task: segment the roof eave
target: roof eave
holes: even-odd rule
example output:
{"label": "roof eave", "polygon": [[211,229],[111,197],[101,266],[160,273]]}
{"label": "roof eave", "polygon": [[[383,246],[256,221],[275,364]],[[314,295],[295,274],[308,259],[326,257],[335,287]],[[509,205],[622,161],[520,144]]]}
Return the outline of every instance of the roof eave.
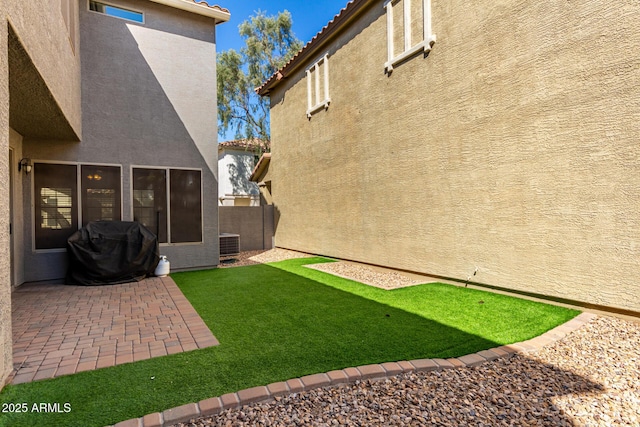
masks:
{"label": "roof eave", "polygon": [[202,1],[198,3],[187,0],[151,0],[151,1],[171,7],[193,13],[208,17],[215,19],[216,24],[226,22],[230,19],[230,13],[228,10],[218,6],[209,6],[206,2]]}
{"label": "roof eave", "polygon": [[256,165],[249,179],[250,181],[254,182],[258,182],[260,177],[262,176],[269,163],[270,163],[271,153],[264,153]]}
{"label": "roof eave", "polygon": [[263,85],[255,89],[256,93],[261,96],[265,96],[284,79],[293,72],[310,56],[323,46],[325,42],[329,39],[345,25],[350,22],[357,16],[364,6],[372,2],[374,0],[351,0],[344,9],[337,15],[318,33],[286,64],[269,78]]}

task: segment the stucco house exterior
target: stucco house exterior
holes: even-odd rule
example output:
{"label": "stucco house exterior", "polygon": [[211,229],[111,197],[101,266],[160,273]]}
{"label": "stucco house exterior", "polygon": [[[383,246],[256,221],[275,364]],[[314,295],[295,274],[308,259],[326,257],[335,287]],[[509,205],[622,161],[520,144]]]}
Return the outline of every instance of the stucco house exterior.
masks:
{"label": "stucco house exterior", "polygon": [[261,197],[261,203],[268,205],[273,205],[273,200],[271,194],[271,176],[269,166],[270,166],[271,152],[267,153],[263,153],[253,170],[249,179],[251,181],[256,183],[259,189]]}
{"label": "stucco house exterior", "polygon": [[620,1],[549,2],[493,1],[464,2],[432,0],[353,0],[287,64],[256,90],[271,101],[272,195],[279,218],[275,233],[275,246],[465,281],[636,314],[640,312],[640,93],[640,3]]}
{"label": "stucco house exterior", "polygon": [[218,192],[219,206],[260,206],[260,194],[259,189],[256,183],[250,181],[250,177],[256,162],[258,150],[265,145],[261,140],[255,139],[243,139],[222,142],[218,144],[218,167],[219,173]]}
{"label": "stucco house exterior", "polygon": [[53,0],[46,3],[16,0],[0,2],[0,143],[5,154],[0,157],[0,345],[0,386],[11,370],[11,288],[25,282],[58,280],[64,277],[66,268],[65,238],[91,220],[139,220],[159,235],[161,253],[170,257],[172,268],[181,269],[215,266],[219,260],[217,203],[215,25],[229,20],[229,10],[193,0]]}

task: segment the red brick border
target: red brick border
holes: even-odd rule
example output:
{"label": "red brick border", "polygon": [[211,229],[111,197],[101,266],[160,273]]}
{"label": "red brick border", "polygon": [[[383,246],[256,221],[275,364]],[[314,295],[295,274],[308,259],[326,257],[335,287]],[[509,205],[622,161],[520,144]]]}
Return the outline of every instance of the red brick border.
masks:
{"label": "red brick border", "polygon": [[537,351],[545,346],[557,341],[571,332],[580,328],[598,316],[590,313],[583,313],[572,320],[530,340],[486,350],[456,358],[444,359],[422,359],[407,361],[390,362],[353,367],[291,379],[285,382],[279,382],[263,386],[254,387],[240,391],[167,410],[162,413],[149,414],[144,417],[121,422],[112,427],[168,427],[175,423],[203,416],[215,415],[227,409],[234,409],[253,403],[273,401],[276,397],[307,390],[340,384],[354,383],[358,380],[365,379],[379,380],[392,377],[401,373],[472,367],[477,366],[485,362],[504,357],[510,357],[517,353],[525,353]]}

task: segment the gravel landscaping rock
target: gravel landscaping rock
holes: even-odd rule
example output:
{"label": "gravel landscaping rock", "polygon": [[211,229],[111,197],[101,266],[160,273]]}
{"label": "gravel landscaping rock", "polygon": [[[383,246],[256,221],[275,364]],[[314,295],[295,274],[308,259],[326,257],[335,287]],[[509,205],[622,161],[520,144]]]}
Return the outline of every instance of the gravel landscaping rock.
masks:
{"label": "gravel landscaping rock", "polygon": [[268,403],[254,404],[233,410],[226,410],[215,416],[196,419],[179,426],[421,426],[640,426],[640,323],[608,317],[598,317],[580,329],[535,353],[520,354],[484,363],[476,367],[404,374],[378,381],[359,381],[354,384],[327,387],[291,394]]}
{"label": "gravel landscaping rock", "polygon": [[[532,426],[640,426],[640,322],[608,317],[598,317],[580,329],[534,353],[521,354],[484,363],[476,367],[404,374],[378,381],[365,380],[350,384],[320,388],[279,397],[272,402],[254,404],[238,409],[226,410],[215,416],[198,418],[175,426],[183,427],[226,426]],[[399,272],[375,270],[367,266],[344,262],[334,262],[309,267],[385,289],[414,285],[421,282]],[[308,254],[281,249],[266,251],[242,252],[233,262],[223,263],[221,267],[246,265],[312,256]]]}
{"label": "gravel landscaping rock", "polygon": [[265,263],[281,261],[290,259],[312,257],[315,255],[284,249],[279,248],[275,248],[262,253],[251,257],[250,260],[261,263]]}
{"label": "gravel landscaping rock", "polygon": [[363,265],[340,261],[338,262],[306,265],[306,267],[311,268],[356,281],[369,285],[389,290],[424,283],[428,281],[426,278],[416,279],[400,272],[390,271],[377,271],[370,267]]}

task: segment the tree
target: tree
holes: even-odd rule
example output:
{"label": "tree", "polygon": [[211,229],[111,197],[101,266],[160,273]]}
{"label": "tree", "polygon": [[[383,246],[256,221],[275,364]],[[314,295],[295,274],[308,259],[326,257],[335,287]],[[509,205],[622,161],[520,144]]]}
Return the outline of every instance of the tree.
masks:
{"label": "tree", "polygon": [[232,49],[220,53],[217,60],[217,92],[219,132],[223,134],[229,131],[234,131],[237,139],[261,138],[266,142],[265,151],[270,151],[270,131],[269,100],[256,94],[255,90],[293,57],[302,47],[301,41],[296,38],[292,31],[292,19],[290,13],[286,10],[275,16],[266,16],[264,12],[258,11],[239,26],[239,32],[246,45],[238,52]]}

